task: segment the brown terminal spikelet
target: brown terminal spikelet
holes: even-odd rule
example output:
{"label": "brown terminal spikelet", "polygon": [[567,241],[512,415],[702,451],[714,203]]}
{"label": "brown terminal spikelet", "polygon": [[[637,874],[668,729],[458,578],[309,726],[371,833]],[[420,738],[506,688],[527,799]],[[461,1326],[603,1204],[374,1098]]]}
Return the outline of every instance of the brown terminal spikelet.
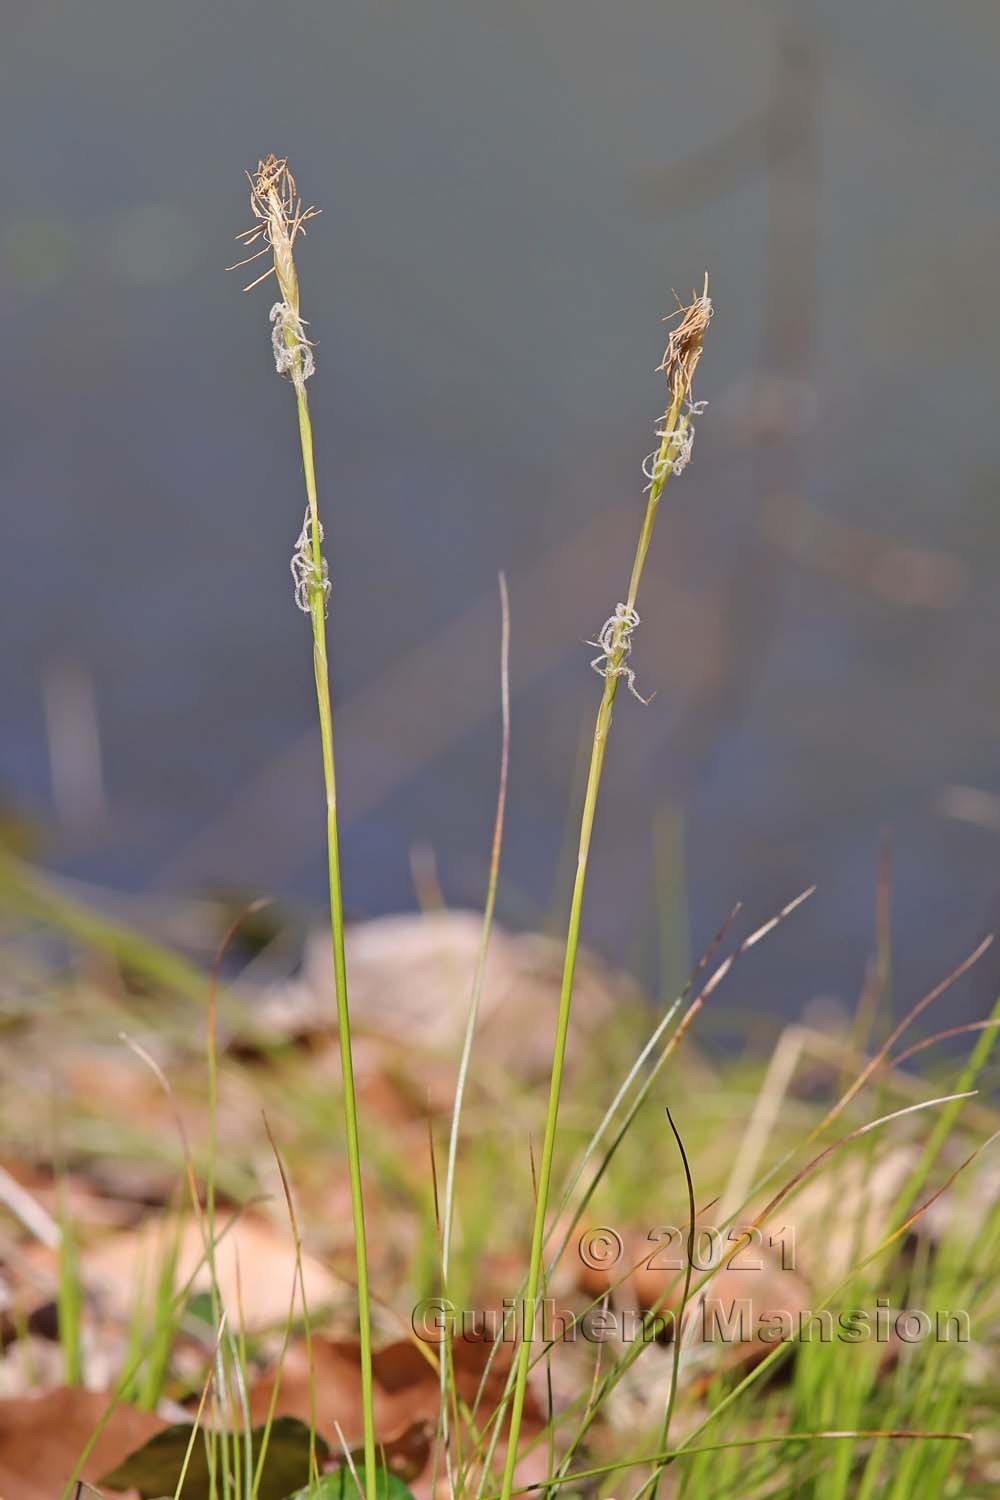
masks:
{"label": "brown terminal spikelet", "polygon": [[680,319],[669,335],[666,349],[658,370],[666,374],[668,389],[667,407],[655,430],[661,444],[644,460],[643,469],[649,483],[646,490],[657,500],[667,474],[681,474],[690,462],[695,433],[691,418],[703,412],[705,403],[692,401],[691,397],[694,375],[701,356],[705,334],[713,314],[713,305],[708,293],[707,275],[701,296],[693,293],[691,303],[686,306],[678,302],[678,309],[669,318]]}
{"label": "brown terminal spikelet", "polygon": [[707,293],[707,276],[704,291],[700,296],[692,294],[692,303],[686,307],[678,301],[677,311],[669,316],[680,320],[670,333],[663,359],[658,369],[666,374],[670,395],[670,406],[690,397],[695,372],[701,356],[705,334],[713,313],[712,303]]}
{"label": "brown terminal spikelet", "polygon": [[244,289],[250,291],[273,273],[278,282],[282,299],[271,308],[272,342],[277,372],[290,376],[299,391],[314,372],[315,362],[300,311],[298,282],[292,248],[298,235],[305,233],[305,224],[321,211],[312,206],[304,208],[286,159],[270,154],[259,162],[255,172],[247,174],[250,185],[250,207],[255,223],[237,237],[247,248],[261,239],[264,243],[253,254],[230,269],[236,269],[267,255],[272,256],[272,265]]}
{"label": "brown terminal spikelet", "polygon": [[291,250],[299,233],[305,233],[304,225],[322,211],[312,206],[304,209],[286,158],[278,158],[270,154],[259,162],[255,172],[246,174],[251,187],[250,206],[255,223],[236,238],[248,247],[263,238],[265,244],[251,256],[229,269],[239,268],[272,251],[274,264],[245,288],[248,292],[274,272],[277,277],[284,301],[298,307],[298,284]]}

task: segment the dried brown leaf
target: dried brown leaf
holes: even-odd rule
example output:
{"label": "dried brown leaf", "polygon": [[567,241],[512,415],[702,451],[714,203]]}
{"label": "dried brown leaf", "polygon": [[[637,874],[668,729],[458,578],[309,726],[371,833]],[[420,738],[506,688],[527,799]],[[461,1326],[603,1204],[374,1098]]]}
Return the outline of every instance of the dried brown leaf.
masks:
{"label": "dried brown leaf", "polygon": [[[0,1495],[5,1500],[54,1500],[68,1481],[85,1446],[107,1408],[109,1395],[65,1387],[44,1394],[0,1402]],[[167,1426],[159,1417],[121,1404],[114,1409],[83,1468],[81,1478],[92,1483]]]}

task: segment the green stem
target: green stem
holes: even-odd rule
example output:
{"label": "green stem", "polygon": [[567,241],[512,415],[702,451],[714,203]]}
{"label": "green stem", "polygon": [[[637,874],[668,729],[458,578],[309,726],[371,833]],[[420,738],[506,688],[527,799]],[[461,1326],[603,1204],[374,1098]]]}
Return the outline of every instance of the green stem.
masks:
{"label": "green stem", "polygon": [[310,610],[314,648],[313,653],[327,811],[327,839],[331,929],[338,1029],[343,1086],[344,1115],[354,1236],[358,1295],[366,1500],[376,1500],[376,1460],[372,1382],[371,1314],[357,1106],[348,1003],[332,718],[327,655],[321,543],[311,421],[304,381],[296,381],[299,431],[311,527],[314,585],[310,591]]}
{"label": "green stem", "polygon": [[[696,1217],[695,1192],[685,1146],[668,1107],[667,1117],[681,1156],[688,1196],[689,1226],[686,1247],[686,1261],[681,1299],[674,1325],[671,1382],[659,1444],[660,1451],[668,1451],[671,1424],[676,1402],[680,1371],[680,1363],[685,1330],[685,1313],[689,1300],[694,1263],[693,1258]],[[654,1471],[650,1484],[651,1500],[657,1500],[661,1470],[658,1466]]]}
{"label": "green stem", "polygon": [[[627,653],[625,642],[620,642],[607,658],[601,702],[597,713],[581,821],[576,872],[571,899],[552,1064],[549,1097],[538,1182],[527,1287],[522,1304],[522,1332],[514,1378],[509,1431],[500,1500],[511,1500],[539,1290],[541,1283],[546,1221],[580,931],[583,901],[595,816],[616,693]],[[661,496],[688,421],[680,412],[685,392],[679,391],[667,413],[646,509],[631,570],[626,610],[634,610]]]}
{"label": "green stem", "polygon": [[[485,904],[472,990],[456,1084],[449,1139],[441,1234],[441,1289],[443,1298],[447,1298],[454,1207],[457,1155],[461,1117],[482,993],[495,909],[502,847],[509,767],[510,733],[509,647],[510,641],[509,598],[505,575],[501,571],[499,578],[501,613],[501,747],[498,791]],[[449,1337],[442,1344],[439,1372],[441,1398],[440,1429],[451,1490],[451,1440],[449,1430],[449,1393],[457,1414],[457,1402],[452,1345]],[[462,1437],[457,1419],[455,1425],[456,1442]],[[457,1466],[461,1469],[461,1452]]]}

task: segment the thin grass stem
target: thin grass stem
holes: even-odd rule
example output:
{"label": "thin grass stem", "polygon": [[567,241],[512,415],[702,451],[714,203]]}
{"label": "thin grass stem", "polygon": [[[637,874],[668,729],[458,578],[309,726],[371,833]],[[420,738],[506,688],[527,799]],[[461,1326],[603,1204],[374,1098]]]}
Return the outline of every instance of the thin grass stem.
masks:
{"label": "thin grass stem", "polygon": [[545,1233],[585,889],[596,811],[617,689],[623,676],[634,693],[634,674],[628,664],[633,630],[639,621],[635,606],[663,490],[670,475],[686,463],[691,444],[690,405],[691,385],[712,311],[706,276],[703,295],[681,312],[679,324],[671,333],[662,365],[667,377],[669,397],[666,413],[658,432],[660,445],[647,472],[650,480],[646,508],[634,556],[625,604],[618,605],[599,636],[600,655],[593,664],[605,680],[596,719],[580,827],[576,869],[570,906],[531,1245],[527,1286],[522,1305],[522,1336],[515,1369],[501,1500],[511,1500],[539,1292],[542,1281]]}
{"label": "thin grass stem", "polygon": [[307,504],[306,520],[293,563],[297,602],[309,613],[313,642],[313,661],[325,791],[330,923],[343,1094],[343,1109],[353,1225],[358,1302],[366,1499],[376,1498],[376,1460],[373,1401],[371,1311],[358,1118],[344,944],[344,924],[332,715],[326,633],[328,583],[322,550],[323,532],[319,512],[313,435],[306,384],[315,367],[312,349],[304,331],[293,251],[294,242],[316,210],[303,208],[286,160],[268,156],[251,177],[251,208],[255,222],[244,238],[248,246],[261,238],[272,252],[273,264],[260,280],[274,272],[282,300],[271,309],[272,343],[278,373],[288,375],[294,385]]}
{"label": "thin grass stem", "polygon": [[[501,625],[500,681],[501,687],[501,748],[498,790],[485,903],[478,951],[457,1079],[449,1136],[440,1243],[442,1296],[447,1297],[454,1210],[456,1164],[462,1111],[482,993],[496,902],[503,837],[510,753],[510,696],[509,673],[510,621],[509,597],[505,575],[501,571],[499,578]],[[441,1432],[451,1490],[454,1486],[451,1473],[449,1427],[449,1385],[454,1405],[454,1371],[450,1339],[445,1339],[440,1362]]]}

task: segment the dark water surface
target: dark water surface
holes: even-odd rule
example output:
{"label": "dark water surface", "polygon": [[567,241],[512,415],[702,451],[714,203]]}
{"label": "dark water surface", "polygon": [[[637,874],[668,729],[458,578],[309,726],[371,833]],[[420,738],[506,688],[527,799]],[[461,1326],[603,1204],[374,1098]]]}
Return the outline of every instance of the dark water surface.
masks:
{"label": "dark water surface", "polygon": [[[997,424],[997,10],[984,4],[846,0],[784,9],[754,0],[709,0],[686,11],[649,3],[299,3],[35,3],[6,18],[2,235],[4,610],[0,791],[55,825],[49,855],[61,869],[136,891],[221,881],[319,902],[325,856],[307,624],[292,605],[288,560],[303,511],[292,395],[270,368],[267,287],[245,297],[223,270],[248,219],[242,171],[269,149],[290,154],[304,194],[324,207],[300,256],[300,279],[320,368],[310,387],[334,589],[331,614],[349,905],[360,915],[412,905],[411,847],[431,843],[448,900],[474,904],[482,893],[497,762],[497,568],[507,569],[513,608],[513,756],[503,912],[515,925],[543,921],[558,887],[573,775],[599,692],[586,641],[622,596],[641,508],[641,466],[659,404],[660,315],[709,268],[717,313],[698,383],[707,407],[690,469],[668,492],[641,600],[634,662],[651,707],[620,698],[586,922],[589,939],[652,978],[683,965],[678,884],[685,883],[696,947],[737,897],[760,919],[814,880],[819,894],[747,967],[729,999],[750,1017],[796,1014],[816,994],[853,998],[870,949],[878,838],[894,832],[898,1003],[927,989],[997,920],[1000,436]],[[941,1007],[942,1021],[984,1011],[998,972],[989,960]],[[90,699],[96,705],[101,757],[90,750]],[[683,883],[675,859],[680,822],[687,851]]]}

